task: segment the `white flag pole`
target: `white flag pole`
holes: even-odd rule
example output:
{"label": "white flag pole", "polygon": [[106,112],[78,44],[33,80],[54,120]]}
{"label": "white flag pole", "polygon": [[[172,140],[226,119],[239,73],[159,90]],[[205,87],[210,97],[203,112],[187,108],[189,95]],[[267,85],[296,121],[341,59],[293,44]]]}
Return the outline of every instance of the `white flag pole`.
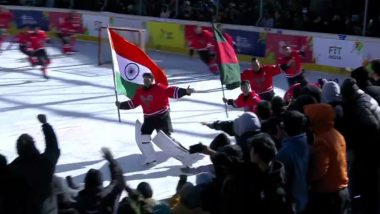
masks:
{"label": "white flag pole", "polygon": [[[113,56],[112,59],[112,70],[114,86],[114,90],[115,94],[116,102],[119,102],[118,97],[117,91],[116,88],[115,74],[114,63],[115,63],[113,59]],[[109,27],[108,25],[107,27],[107,31],[111,48],[112,51],[113,47],[111,46],[113,46],[110,34]],[[119,107],[117,107],[118,117],[119,122],[121,122],[121,118],[120,111]]]}

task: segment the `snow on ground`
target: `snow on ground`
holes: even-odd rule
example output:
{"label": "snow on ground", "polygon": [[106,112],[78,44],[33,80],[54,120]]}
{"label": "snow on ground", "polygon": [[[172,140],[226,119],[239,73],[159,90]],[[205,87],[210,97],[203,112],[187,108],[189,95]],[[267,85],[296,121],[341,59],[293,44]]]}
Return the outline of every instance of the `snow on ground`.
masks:
{"label": "snow on ground", "polygon": [[[165,155],[161,151],[157,152],[159,162],[156,166],[149,168],[142,166],[143,158],[135,143],[134,126],[136,119],[143,120],[141,108],[128,111],[121,111],[122,123],[118,122],[117,110],[114,104],[115,96],[113,88],[112,71],[110,65],[97,66],[97,52],[96,45],[92,43],[78,43],[78,53],[68,57],[62,56],[56,42],[46,49],[53,59],[49,71],[50,80],[44,81],[38,68],[31,68],[22,54],[14,47],[10,50],[2,53],[0,59],[0,122],[0,153],[6,155],[9,163],[17,156],[15,146],[16,140],[21,133],[28,133],[35,138],[38,148],[43,152],[44,146],[43,136],[36,115],[42,113],[47,115],[48,121],[55,129],[59,139],[61,154],[56,171],[59,176],[73,175],[75,182],[82,183],[86,172],[91,168],[101,169],[104,174],[105,181],[110,179],[106,162],[101,158],[100,149],[105,146],[110,148],[121,165],[127,182],[134,188],[140,181],[148,181],[154,189],[154,196],[159,199],[170,197],[174,192],[182,166],[178,161]],[[175,132],[172,136],[187,147],[200,141],[207,144],[219,133],[201,125],[200,121],[208,121],[233,119],[243,112],[239,110],[229,108],[229,118],[226,117],[218,77],[208,73],[206,67],[196,58],[158,52],[149,52],[150,56],[162,67],[166,70],[170,84],[182,87],[190,86],[199,90],[209,90],[211,93],[199,93],[177,100],[171,100],[171,116]],[[282,74],[275,78],[276,93],[282,96],[287,87],[286,80]],[[338,78],[325,73],[315,72],[307,72],[307,79],[315,82],[319,77]],[[207,157],[202,156],[194,166],[203,166],[210,163]],[[232,91],[226,91],[226,98],[235,98],[241,92],[237,89]],[[195,176],[190,176],[188,181],[194,181]],[[119,100],[126,100],[124,96],[119,96]],[[249,65],[242,63],[243,68]]]}

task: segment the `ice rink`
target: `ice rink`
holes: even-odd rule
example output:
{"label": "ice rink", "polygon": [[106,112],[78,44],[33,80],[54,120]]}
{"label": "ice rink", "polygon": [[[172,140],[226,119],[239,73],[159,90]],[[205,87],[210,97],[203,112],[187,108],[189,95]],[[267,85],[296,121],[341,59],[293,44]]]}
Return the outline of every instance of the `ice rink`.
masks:
{"label": "ice rink", "polygon": [[[142,108],[121,112],[122,123],[118,122],[117,110],[115,106],[115,96],[113,88],[112,70],[110,65],[97,66],[97,46],[93,43],[78,43],[77,48],[79,52],[71,56],[63,56],[58,48],[60,44],[56,41],[47,48],[48,53],[52,58],[52,63],[48,72],[50,79],[46,80],[42,78],[39,68],[32,68],[14,44],[11,50],[1,53],[0,60],[0,137],[1,141],[0,152],[11,162],[16,156],[15,142],[20,134],[28,133],[34,137],[40,151],[44,151],[44,142],[41,127],[36,118],[37,114],[47,114],[48,122],[55,128],[61,150],[61,154],[56,171],[57,175],[64,177],[68,175],[73,176],[76,182],[82,183],[86,172],[91,168],[101,169],[104,173],[104,179],[109,180],[108,166],[101,156],[100,151],[101,147],[105,146],[110,148],[121,165],[127,182],[134,188],[140,181],[147,181],[152,185],[155,198],[160,199],[167,198],[174,194],[180,171],[181,163],[173,158],[169,158],[157,149],[158,164],[150,168],[142,166],[143,157],[135,143],[134,126],[136,119],[143,120]],[[173,137],[187,147],[198,142],[208,143],[219,133],[201,125],[200,121],[208,121],[233,119],[243,111],[229,108],[229,119],[226,116],[218,77],[208,73],[207,68],[198,58],[171,54],[155,51],[148,54],[166,71],[171,85],[185,87],[189,85],[197,90],[206,90],[210,93],[196,93],[191,96],[171,101],[171,114],[174,130]],[[287,87],[286,77],[282,74],[275,78],[275,92],[282,96]],[[306,76],[309,81],[315,81],[319,78],[344,78],[324,73],[307,71]],[[232,91],[226,91],[226,98],[235,98],[240,92],[239,88]],[[194,166],[202,166],[210,163],[208,157],[202,157]],[[189,181],[194,181],[195,176],[189,176]],[[119,100],[126,100],[126,97],[120,95]],[[248,64],[243,63],[241,68],[246,68]]]}

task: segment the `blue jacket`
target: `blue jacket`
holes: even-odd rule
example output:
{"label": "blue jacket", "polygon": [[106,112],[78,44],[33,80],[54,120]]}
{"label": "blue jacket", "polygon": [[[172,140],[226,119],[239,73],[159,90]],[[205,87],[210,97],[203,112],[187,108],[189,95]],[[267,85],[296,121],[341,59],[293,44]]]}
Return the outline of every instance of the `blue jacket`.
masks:
{"label": "blue jacket", "polygon": [[285,167],[286,176],[286,180],[287,190],[294,202],[296,207],[296,211],[300,212],[304,211],[308,202],[308,185],[307,178],[309,166],[310,152],[309,146],[308,146],[306,133],[304,133],[299,135],[286,138],[282,141],[282,146],[277,155],[277,159],[283,163]]}

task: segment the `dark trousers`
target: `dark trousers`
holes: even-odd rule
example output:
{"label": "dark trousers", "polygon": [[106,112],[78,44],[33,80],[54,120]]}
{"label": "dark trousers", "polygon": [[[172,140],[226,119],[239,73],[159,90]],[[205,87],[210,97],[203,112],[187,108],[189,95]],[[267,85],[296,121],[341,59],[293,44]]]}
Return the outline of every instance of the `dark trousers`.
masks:
{"label": "dark trousers", "polygon": [[349,193],[347,188],[344,189],[333,193],[320,193],[312,192],[311,191],[309,200],[308,213],[311,214],[348,214],[350,205],[350,200]]}
{"label": "dark trousers", "polygon": [[65,46],[65,44],[70,44],[70,37],[69,36],[65,36],[61,33],[57,33],[57,36]]}
{"label": "dark trousers", "polygon": [[208,50],[200,50],[198,51],[197,51],[200,58],[202,62],[203,62],[208,65],[213,58],[215,56]]}
{"label": "dark trousers", "polygon": [[24,45],[20,45],[19,48],[20,51],[26,55],[30,57],[32,55],[31,51],[28,51],[26,46]]}
{"label": "dark trousers", "polygon": [[304,72],[302,72],[302,73],[294,77],[288,77],[287,79],[289,87],[297,83],[300,83],[302,85],[306,85],[307,83],[307,82],[304,76]]}
{"label": "dark trousers", "polygon": [[275,95],[274,91],[273,90],[268,92],[267,92],[259,94],[259,95],[262,100],[271,101],[272,99]]}
{"label": "dark trousers", "polygon": [[353,155],[349,163],[350,189],[351,194],[352,198],[352,203],[353,213],[358,213],[369,214],[374,213],[379,214],[380,212],[379,203],[380,205],[380,166],[378,158],[374,158],[378,155],[378,149],[374,148],[373,151],[369,150],[350,153]]}
{"label": "dark trousers", "polygon": [[33,56],[37,58],[38,60],[38,65],[45,66],[50,63],[48,62],[50,61],[45,49],[38,49],[40,50],[36,50],[33,54]]}
{"label": "dark trousers", "polygon": [[150,117],[145,117],[141,129],[141,134],[144,135],[150,135],[152,134],[154,130],[159,130],[163,131],[166,135],[170,136],[171,132],[173,131],[172,126],[170,115],[170,114],[171,113],[167,112],[163,114]]}

